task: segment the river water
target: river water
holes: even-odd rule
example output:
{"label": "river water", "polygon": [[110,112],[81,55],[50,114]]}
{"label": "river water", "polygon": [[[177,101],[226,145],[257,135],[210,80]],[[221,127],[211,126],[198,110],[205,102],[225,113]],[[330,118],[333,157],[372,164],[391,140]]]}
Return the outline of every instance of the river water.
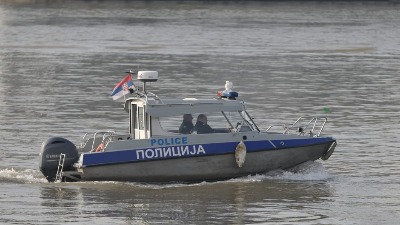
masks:
{"label": "river water", "polygon": [[[241,224],[398,224],[400,216],[400,151],[399,147],[400,119],[399,89],[400,79],[400,5],[397,1],[357,2],[249,2],[119,1],[25,1],[0,1],[0,224]],[[127,115],[122,109],[120,102],[113,102],[110,97],[111,91],[127,69],[158,70],[160,77],[159,82],[148,85],[151,90],[161,96],[211,97],[229,80],[233,82],[235,89],[248,103],[249,110],[260,127],[266,128],[270,125],[294,122],[299,116],[316,115],[329,117],[324,133],[335,137],[339,144],[329,161],[308,162],[290,171],[278,171],[219,182],[205,182],[194,184],[153,184],[112,182],[48,183],[38,169],[38,155],[41,143],[51,136],[63,136],[78,143],[84,132],[103,130],[127,131]]]}

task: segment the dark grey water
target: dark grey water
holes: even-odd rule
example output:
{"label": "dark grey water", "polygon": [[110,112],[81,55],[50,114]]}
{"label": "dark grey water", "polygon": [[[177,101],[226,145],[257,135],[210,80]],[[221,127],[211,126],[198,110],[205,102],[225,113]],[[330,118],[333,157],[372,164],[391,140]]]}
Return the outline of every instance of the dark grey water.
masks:
{"label": "dark grey water", "polygon": [[[400,63],[400,4],[392,2],[217,2],[144,2],[132,1],[102,2],[58,1],[47,3],[36,3],[32,1],[0,2],[0,212],[0,224],[151,224],[155,223],[198,224],[397,224],[400,217],[400,152],[398,139],[400,131],[399,105]],[[293,171],[274,171],[270,173],[215,183],[155,185],[134,183],[94,182],[63,184],[48,184],[38,170],[38,154],[41,143],[53,134],[78,141],[85,131],[108,130],[127,131],[126,116],[118,102],[113,102],[110,97],[111,90],[127,69],[138,68],[160,71],[160,82],[151,85],[152,91],[160,95],[197,97],[201,95],[212,96],[230,79],[240,95],[249,102],[250,112],[261,127],[266,128],[270,125],[291,122],[303,115],[324,115],[330,118],[324,132],[337,138],[340,143],[330,160],[304,164]]]}

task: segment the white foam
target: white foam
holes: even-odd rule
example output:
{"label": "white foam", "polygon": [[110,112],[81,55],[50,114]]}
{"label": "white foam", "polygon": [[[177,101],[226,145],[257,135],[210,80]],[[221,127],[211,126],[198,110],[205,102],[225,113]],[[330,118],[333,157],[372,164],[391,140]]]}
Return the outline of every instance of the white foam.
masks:
{"label": "white foam", "polygon": [[250,175],[245,177],[230,179],[225,181],[213,182],[205,182],[188,184],[184,183],[160,184],[132,183],[124,183],[130,185],[137,187],[154,189],[175,188],[195,186],[213,185],[215,184],[228,183],[232,182],[233,183],[241,182],[245,183],[256,182],[260,182],[268,180],[275,181],[324,181],[333,178],[324,167],[322,163],[313,161],[314,162],[307,162],[299,165],[289,170],[274,170],[264,174],[254,175]]}
{"label": "white foam", "polygon": [[38,171],[30,169],[18,170],[17,170],[13,168],[9,169],[10,168],[0,169],[0,181],[4,182],[25,183],[46,183],[47,181]]}
{"label": "white foam", "polygon": [[327,180],[332,178],[333,176],[329,174],[325,168],[324,168],[322,163],[318,162],[306,162],[295,167],[289,170],[274,170],[264,174],[250,176],[229,180],[235,182],[235,181],[252,182],[260,182],[266,180],[272,180],[295,181],[322,181]]}
{"label": "white foam", "polygon": [[[111,181],[93,182],[77,182],[82,183],[98,185],[99,184],[104,186],[108,184],[113,185],[130,185],[141,188],[159,189],[170,188],[175,188],[193,186],[212,185],[216,183],[239,182],[261,182],[266,180],[289,181],[324,181],[333,178],[324,167],[322,163],[318,162],[307,162],[288,170],[274,170],[264,174],[254,175],[238,178],[217,182],[212,182],[190,183],[192,184],[183,183],[153,184],[130,182],[115,182]],[[0,181],[4,182],[21,183],[48,183],[39,170],[6,168],[4,169],[0,169]]]}

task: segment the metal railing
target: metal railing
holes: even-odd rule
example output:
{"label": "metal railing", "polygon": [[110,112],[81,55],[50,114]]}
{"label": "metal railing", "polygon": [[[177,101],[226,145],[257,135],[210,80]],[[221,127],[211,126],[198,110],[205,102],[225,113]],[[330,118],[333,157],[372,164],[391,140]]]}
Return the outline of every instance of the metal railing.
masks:
{"label": "metal railing", "polygon": [[[98,146],[98,144],[96,147],[96,142],[97,144],[100,137],[101,139],[100,145],[101,144],[103,144],[103,146],[102,150],[105,150],[104,149],[108,143],[109,142],[110,142],[112,137],[115,133],[115,131],[101,131],[93,133],[93,137],[90,149],[90,151],[95,151]],[[91,138],[88,138],[86,137],[91,135],[89,133],[85,133],[81,141],[80,148],[84,148],[88,143]]]}
{"label": "metal railing", "polygon": [[[287,134],[292,130],[296,130],[296,132],[300,135],[304,135],[308,134],[311,136],[319,137],[321,134],[327,121],[327,117],[314,117],[309,120],[309,121],[302,117],[299,117],[292,125],[288,126],[284,123],[283,128],[284,129],[283,134]],[[283,125],[270,125],[264,132],[268,132],[272,127],[281,126]]]}

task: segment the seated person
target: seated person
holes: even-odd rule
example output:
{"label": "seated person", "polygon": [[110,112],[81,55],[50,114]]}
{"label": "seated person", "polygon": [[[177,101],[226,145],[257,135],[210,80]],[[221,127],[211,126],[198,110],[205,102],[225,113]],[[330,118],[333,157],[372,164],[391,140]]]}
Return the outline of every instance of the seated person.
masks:
{"label": "seated person", "polygon": [[207,123],[207,119],[206,115],[202,114],[200,114],[197,119],[197,121],[195,125],[194,130],[197,131],[197,134],[214,133],[214,129],[211,128]]}
{"label": "seated person", "polygon": [[183,120],[182,124],[181,124],[179,129],[179,133],[186,134],[190,134],[194,131],[193,130],[194,127],[192,122],[193,118],[191,114],[184,114],[183,116]]}

